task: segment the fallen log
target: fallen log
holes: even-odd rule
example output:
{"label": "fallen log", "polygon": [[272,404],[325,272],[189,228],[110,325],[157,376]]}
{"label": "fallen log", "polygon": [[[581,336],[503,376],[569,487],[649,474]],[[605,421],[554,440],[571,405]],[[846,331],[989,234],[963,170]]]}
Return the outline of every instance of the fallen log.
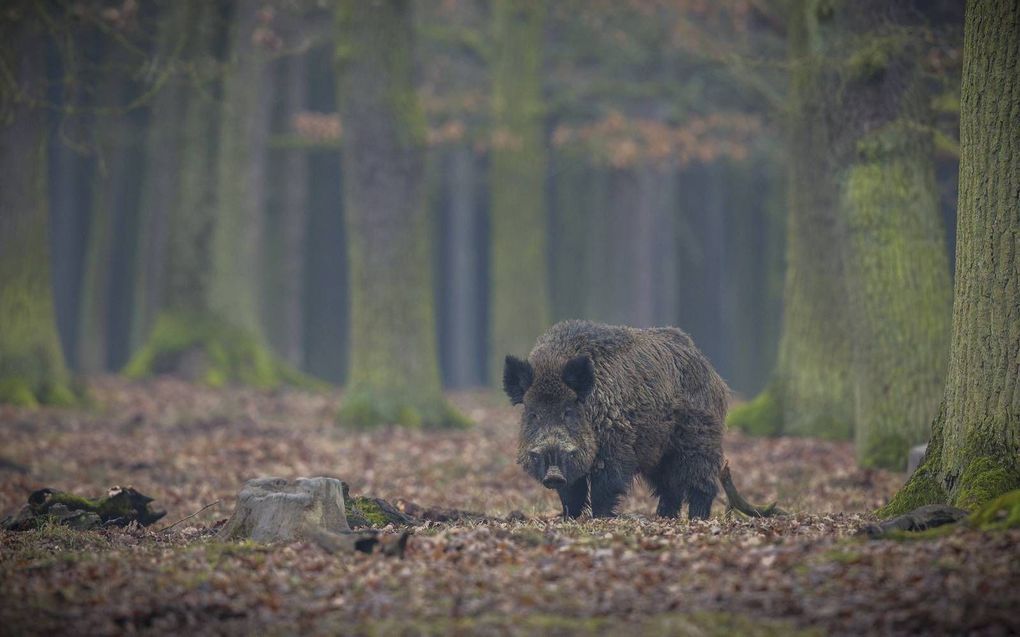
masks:
{"label": "fallen log", "polygon": [[149,506],[154,500],[131,487],[114,486],[104,497],[90,498],[50,488],[39,489],[30,494],[26,503],[18,513],[5,519],[1,525],[7,530],[22,531],[37,528],[46,523],[56,523],[78,530],[88,530],[111,526],[123,527],[135,522],[143,527],[152,524],[166,515],[166,511],[153,511]]}

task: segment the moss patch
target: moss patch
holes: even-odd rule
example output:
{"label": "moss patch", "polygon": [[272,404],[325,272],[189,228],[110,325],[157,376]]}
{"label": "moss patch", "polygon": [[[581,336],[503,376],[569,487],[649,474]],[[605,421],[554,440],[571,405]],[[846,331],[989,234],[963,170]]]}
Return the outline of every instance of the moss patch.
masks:
{"label": "moss patch", "polygon": [[1020,528],[1020,488],[1004,494],[973,512],[968,519],[969,525],[982,530],[1001,530],[1015,528]]}
{"label": "moss patch", "polygon": [[967,465],[961,477],[953,495],[953,504],[964,509],[973,510],[981,507],[1002,494],[1017,488],[1020,484],[1018,476],[1005,468],[1003,463],[986,456],[976,458]]}
{"label": "moss patch", "polygon": [[730,410],[727,419],[727,425],[733,427],[751,435],[760,436],[775,436],[780,434],[782,430],[782,408],[775,391],[771,388],[767,388],[751,401]]}
{"label": "moss patch", "polygon": [[354,428],[370,428],[382,425],[396,425],[412,428],[465,428],[471,426],[472,422],[447,403],[441,396],[433,399],[415,400],[396,395],[388,396],[372,392],[354,390],[345,397],[337,417],[339,424]]}
{"label": "moss patch", "polygon": [[320,389],[325,385],[306,376],[275,359],[257,337],[245,330],[213,316],[182,313],[165,313],[159,317],[146,344],[126,366],[124,373],[131,378],[140,378],[163,373],[179,374],[190,380],[217,387],[233,382],[261,388],[269,388],[286,384],[312,389]]}

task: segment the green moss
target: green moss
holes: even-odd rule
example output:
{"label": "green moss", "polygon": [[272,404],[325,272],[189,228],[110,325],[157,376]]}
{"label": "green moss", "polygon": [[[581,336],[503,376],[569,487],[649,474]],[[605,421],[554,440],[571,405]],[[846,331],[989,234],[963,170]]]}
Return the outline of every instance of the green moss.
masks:
{"label": "green moss", "polygon": [[276,360],[256,336],[243,329],[213,316],[173,312],[160,315],[146,344],[127,365],[124,372],[128,377],[139,378],[161,373],[180,373],[213,387],[219,387],[232,382],[263,388],[274,387],[284,383],[319,390],[323,385]]}
{"label": "green moss", "polygon": [[984,456],[978,456],[966,465],[953,494],[953,504],[963,509],[972,510],[978,509],[999,496],[1020,486],[1020,480],[1016,474],[1011,472],[1001,463],[990,457]]}
{"label": "green moss", "polygon": [[751,401],[730,410],[727,419],[727,425],[740,430],[748,434],[758,436],[776,436],[782,432],[782,408],[773,388],[767,388]]}
{"label": "green moss", "polygon": [[351,499],[348,504],[354,514],[363,519],[370,525],[374,527],[384,527],[392,521],[386,514],[376,503],[369,498],[359,496]]}
{"label": "green moss", "polygon": [[1020,489],[1015,489],[996,498],[973,512],[968,519],[969,525],[982,530],[1002,530],[1014,528],[1020,528]]}
{"label": "green moss", "polygon": [[381,425],[394,424],[411,428],[465,428],[471,426],[472,422],[449,405],[441,398],[416,400],[400,396],[381,396],[377,393],[355,390],[345,398],[337,417],[338,422],[342,425],[354,428],[370,428]]}
{"label": "green moss", "polygon": [[39,404],[34,393],[28,383],[24,379],[18,378],[4,378],[0,380],[0,403],[5,403],[25,407],[35,407]]}
{"label": "green moss", "polygon": [[922,506],[947,502],[948,496],[934,472],[932,459],[938,455],[929,450],[929,458],[914,473],[907,482],[896,494],[888,504],[876,511],[875,515],[883,519],[906,513]]}

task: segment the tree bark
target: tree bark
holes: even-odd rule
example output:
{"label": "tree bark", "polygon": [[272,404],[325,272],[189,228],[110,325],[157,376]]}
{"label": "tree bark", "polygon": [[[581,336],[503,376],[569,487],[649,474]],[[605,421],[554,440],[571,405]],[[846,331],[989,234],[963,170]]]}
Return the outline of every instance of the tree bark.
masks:
{"label": "tree bark", "polygon": [[545,9],[543,3],[497,0],[493,7],[493,35],[494,41],[492,101],[493,138],[490,181],[491,204],[490,211],[491,254],[489,382],[496,383],[501,379],[504,357],[510,353],[525,355],[549,323],[547,244],[547,227],[544,184],[546,164],[541,83],[543,29]]}
{"label": "tree bark", "polygon": [[966,509],[975,508],[1006,492],[1020,487],[1020,232],[1020,129],[1017,125],[1020,94],[1020,6],[1013,0],[970,0],[966,7],[964,57],[961,93],[961,150],[956,262],[956,282],[948,372],[942,406],[932,426],[932,438],[922,464],[882,513],[889,516],[927,504],[946,503]]}
{"label": "tree bark", "polygon": [[413,35],[411,4],[405,0],[389,0],[373,3],[350,0],[339,3],[337,19],[340,112],[346,128],[342,144],[345,209],[350,255],[351,351],[349,382],[339,418],[342,423],[361,427],[391,422],[409,426],[444,426],[464,424],[465,420],[448,405],[442,395],[438,365],[430,251],[430,230],[424,199],[424,163],[425,121],[412,83]]}
{"label": "tree bark", "polygon": [[217,213],[213,231],[212,270],[210,275],[209,304],[218,317],[260,339],[263,335],[262,324],[261,288],[262,282],[261,260],[265,209],[267,144],[270,116],[271,76],[264,49],[254,39],[262,0],[236,0],[230,30],[228,67],[224,79],[220,123],[216,191]]}
{"label": "tree bark", "polygon": [[842,248],[846,232],[837,212],[835,183],[831,153],[834,132],[830,127],[833,105],[830,100],[831,87],[825,77],[825,62],[820,55],[818,7],[814,0],[797,0],[790,21],[791,107],[788,123],[788,178],[787,267],[784,294],[784,312],[774,388],[780,408],[783,433],[848,438],[852,433],[853,413],[849,327],[845,311],[845,262]]}
{"label": "tree bark", "polygon": [[38,403],[70,404],[75,400],[67,385],[68,377],[56,327],[49,257],[45,112],[38,102],[43,98],[45,43],[42,25],[24,15],[32,13],[26,10],[20,19],[5,20],[0,31],[0,51],[4,67],[13,71],[0,82],[0,173],[5,181],[0,191],[0,349],[0,402],[30,405]]}
{"label": "tree bark", "polygon": [[[941,397],[949,346],[951,283],[935,183],[929,96],[922,78],[920,46],[910,38],[901,37],[884,51],[883,65],[852,63],[846,73],[846,91],[853,96],[842,125],[850,130],[856,156],[839,176],[840,215],[847,222],[847,314],[851,319],[853,344],[854,428],[858,463],[862,466],[904,470],[910,447],[926,440]],[[889,9],[879,26],[866,18],[857,30],[876,40],[889,28],[910,29],[913,15]],[[868,54],[858,49],[850,59]]]}

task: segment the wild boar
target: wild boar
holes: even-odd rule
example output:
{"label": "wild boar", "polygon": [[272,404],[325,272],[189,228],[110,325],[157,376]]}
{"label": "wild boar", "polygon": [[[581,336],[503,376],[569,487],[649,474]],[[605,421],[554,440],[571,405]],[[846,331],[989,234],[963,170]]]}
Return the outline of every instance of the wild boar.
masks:
{"label": "wild boar", "polygon": [[560,495],[564,515],[576,518],[590,505],[593,517],[613,517],[617,504],[638,474],[645,478],[659,499],[657,514],[675,518],[686,501],[690,518],[707,518],[715,497],[723,459],[722,442],[729,389],[685,332],[673,327],[642,329],[573,320],[556,324],[538,339],[527,360],[506,356],[503,386],[513,405],[523,404],[517,461],[527,473]]}

